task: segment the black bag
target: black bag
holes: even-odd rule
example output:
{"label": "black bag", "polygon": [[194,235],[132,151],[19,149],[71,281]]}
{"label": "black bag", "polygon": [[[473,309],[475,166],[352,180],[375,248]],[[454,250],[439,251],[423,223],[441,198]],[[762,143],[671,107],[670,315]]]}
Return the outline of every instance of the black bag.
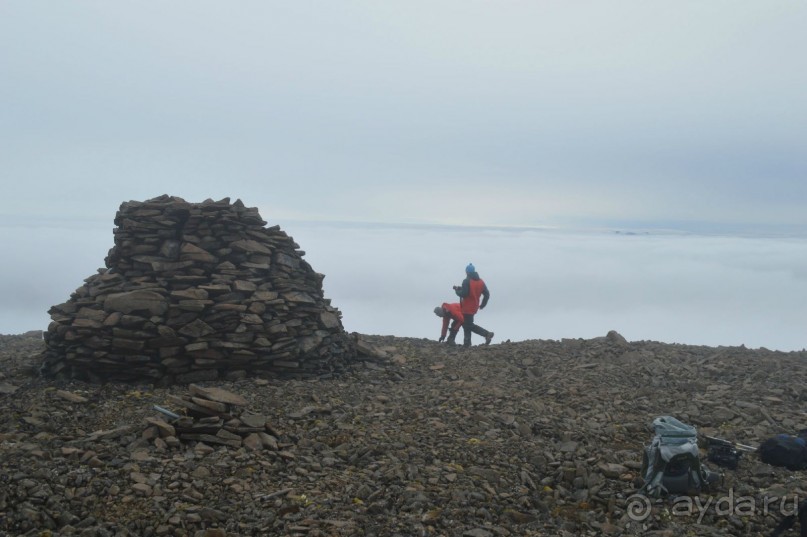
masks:
{"label": "black bag", "polygon": [[719,466],[731,469],[737,469],[739,465],[739,461],[742,455],[742,454],[729,443],[714,443],[709,446],[707,454],[707,459],[711,462],[713,462]]}
{"label": "black bag", "polygon": [[761,444],[758,450],[761,461],[776,466],[786,467],[791,470],[801,470],[807,468],[807,441],[800,436],[795,436],[787,434],[781,434],[768,439]]}
{"label": "black bag", "polygon": [[800,523],[800,537],[807,537],[807,500],[802,500],[798,505],[796,514],[786,516],[777,526],[771,534],[770,537],[779,537],[786,531],[794,526],[797,518]]}

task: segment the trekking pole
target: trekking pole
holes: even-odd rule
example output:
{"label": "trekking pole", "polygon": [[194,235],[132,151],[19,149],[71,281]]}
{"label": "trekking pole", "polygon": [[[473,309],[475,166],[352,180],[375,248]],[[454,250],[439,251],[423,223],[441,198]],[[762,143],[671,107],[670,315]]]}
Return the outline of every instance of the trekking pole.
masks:
{"label": "trekking pole", "polygon": [[733,447],[738,450],[748,452],[756,452],[757,448],[750,446],[711,436],[703,435],[706,440],[711,444],[724,445]]}
{"label": "trekking pole", "polygon": [[153,405],[153,409],[173,419],[179,419],[180,417],[179,415],[157,405]]}

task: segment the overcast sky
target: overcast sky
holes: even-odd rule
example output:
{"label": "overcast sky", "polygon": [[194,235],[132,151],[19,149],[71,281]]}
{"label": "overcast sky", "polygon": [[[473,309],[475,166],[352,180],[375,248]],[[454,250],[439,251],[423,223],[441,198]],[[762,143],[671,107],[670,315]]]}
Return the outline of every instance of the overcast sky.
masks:
{"label": "overcast sky", "polygon": [[97,218],[108,222],[121,201],[171,194],[193,201],[230,197],[260,208],[267,218],[503,225],[556,225],[637,222],[676,227],[700,224],[806,228],[807,82],[807,3],[800,1],[701,1],[373,1],[57,1],[3,0],[0,6],[0,162],[4,192],[2,222],[49,218]]}
{"label": "overcast sky", "polygon": [[[238,1],[72,1],[0,0],[0,240],[6,257],[0,277],[4,307],[0,332],[17,331],[22,307],[39,312],[62,300],[99,266],[112,244],[112,221],[121,202],[171,194],[192,202],[229,197],[259,208],[265,220],[295,232],[295,222],[324,221],[578,228],[674,229],[686,231],[807,236],[807,3],[801,0],[551,1]],[[316,256],[334,292],[353,313],[347,327],[359,331],[371,319],[372,299],[357,307],[362,272]],[[478,258],[479,244],[468,239],[442,260],[437,248],[412,253],[416,262],[457,267]],[[755,285],[778,273],[793,274],[801,258],[793,247]],[[597,278],[560,268],[572,289]],[[392,250],[376,249],[379,265],[399,263]],[[373,254],[352,241],[358,264]],[[730,248],[722,262],[749,261]],[[560,257],[579,266],[599,260]],[[742,293],[743,279],[724,292]],[[390,244],[402,237],[393,233],[380,242]],[[487,272],[500,282],[513,276]]]}

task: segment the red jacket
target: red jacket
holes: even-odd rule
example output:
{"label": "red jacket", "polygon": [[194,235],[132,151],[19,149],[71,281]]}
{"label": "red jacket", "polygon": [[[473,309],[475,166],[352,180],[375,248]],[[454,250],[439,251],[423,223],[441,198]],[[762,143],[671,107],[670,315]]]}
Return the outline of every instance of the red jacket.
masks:
{"label": "red jacket", "polygon": [[476,314],[480,308],[480,298],[483,297],[481,307],[485,306],[489,298],[489,292],[484,281],[479,276],[477,272],[469,274],[463,282],[461,287],[456,290],[456,294],[460,297],[460,301],[462,313],[467,314]]}
{"label": "red jacket", "polygon": [[450,320],[454,320],[450,331],[458,331],[464,322],[464,317],[459,303],[443,303],[442,308],[449,313],[445,317],[444,315],[442,325],[441,338],[445,337],[447,332]]}

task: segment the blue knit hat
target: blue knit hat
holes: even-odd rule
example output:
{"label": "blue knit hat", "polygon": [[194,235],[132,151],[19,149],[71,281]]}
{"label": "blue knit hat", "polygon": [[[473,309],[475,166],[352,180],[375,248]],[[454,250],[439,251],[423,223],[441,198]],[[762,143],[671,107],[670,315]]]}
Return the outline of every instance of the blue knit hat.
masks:
{"label": "blue knit hat", "polygon": [[476,270],[473,264],[471,263],[469,263],[465,269],[465,272],[469,274],[472,273],[476,272]]}

